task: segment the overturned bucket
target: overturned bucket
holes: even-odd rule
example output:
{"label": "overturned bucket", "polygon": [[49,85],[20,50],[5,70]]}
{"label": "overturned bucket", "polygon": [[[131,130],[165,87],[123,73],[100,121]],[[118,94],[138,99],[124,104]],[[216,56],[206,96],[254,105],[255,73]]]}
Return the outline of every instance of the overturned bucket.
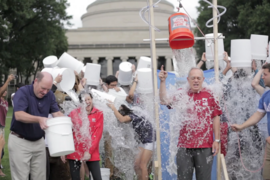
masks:
{"label": "overturned bucket", "polygon": [[52,118],[47,120],[47,124],[48,128],[44,131],[46,132],[46,137],[51,158],[52,157],[57,157],[67,155],[72,153],[75,152],[74,142],[73,138],[72,129],[72,125],[71,118],[69,117],[59,117],[55,118]]}
{"label": "overturned bucket", "polygon": [[132,83],[133,79],[132,64],[129,62],[122,62],[121,64],[120,62],[119,68],[119,72],[118,81],[120,85],[125,85],[123,86],[130,85]]}
{"label": "overturned bucket", "polygon": [[190,23],[189,18],[186,14],[182,13],[175,13],[169,17],[169,35],[170,33],[169,39],[169,43],[171,48],[174,49],[182,49],[192,47],[194,44],[194,36],[191,30],[191,26]]}

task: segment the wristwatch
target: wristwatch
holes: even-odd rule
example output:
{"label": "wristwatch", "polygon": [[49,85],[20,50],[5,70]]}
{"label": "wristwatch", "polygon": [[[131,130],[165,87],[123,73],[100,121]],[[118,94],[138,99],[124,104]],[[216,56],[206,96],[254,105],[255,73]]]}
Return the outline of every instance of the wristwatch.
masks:
{"label": "wristwatch", "polygon": [[215,143],[216,142],[220,143],[220,139],[215,139]]}

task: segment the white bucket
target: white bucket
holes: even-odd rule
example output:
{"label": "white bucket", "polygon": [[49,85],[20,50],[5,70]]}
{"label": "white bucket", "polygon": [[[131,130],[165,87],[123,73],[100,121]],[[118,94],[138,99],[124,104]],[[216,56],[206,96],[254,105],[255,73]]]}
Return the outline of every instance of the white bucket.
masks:
{"label": "white bucket", "polygon": [[118,81],[120,85],[129,85],[131,84],[133,80],[132,71],[132,64],[129,62],[122,62],[121,64],[120,62],[119,68],[119,72]]}
{"label": "white bucket", "polygon": [[102,168],[100,169],[101,171],[102,180],[109,180],[110,178],[110,169],[108,168]]}
{"label": "white bucket", "polygon": [[96,99],[107,102],[107,100],[112,101],[110,102],[114,102],[116,97],[107,93],[102,92],[94,89],[91,89],[91,91],[95,99]]}
{"label": "white bucket", "polygon": [[137,71],[138,79],[137,92],[144,94],[152,93],[153,91],[153,87],[152,89],[153,84],[152,79],[152,72],[150,68],[143,68],[138,70]]}
{"label": "white bucket", "polygon": [[268,40],[268,36],[264,35],[259,35],[251,34],[251,39],[250,37],[251,43],[251,53],[252,59],[257,60],[266,60],[267,56],[267,48]]}
{"label": "white bucket", "polygon": [[57,157],[67,155],[72,153],[75,151],[72,130],[72,125],[71,118],[69,117],[58,117],[56,118],[52,118],[47,120],[47,124],[48,128],[45,130],[46,134],[46,139],[47,139],[50,156],[55,157]]}
{"label": "white bucket", "polygon": [[[205,45],[206,59],[209,61],[214,61],[214,45],[213,40],[208,39],[206,40],[205,41]],[[219,60],[223,60],[224,54],[224,43],[223,39],[218,39],[218,58]],[[214,37],[214,34],[212,33],[210,34],[206,34],[205,37],[212,38]],[[218,33],[218,36],[222,36],[222,34],[220,33]]]}
{"label": "white bucket", "polygon": [[87,80],[87,85],[99,86],[97,85],[99,85],[100,73],[101,69],[101,65],[99,64],[87,63],[86,66],[84,78],[88,79]]}
{"label": "white bucket", "polygon": [[251,67],[251,44],[249,39],[238,39],[236,40],[231,40],[231,66],[234,67]]}
{"label": "white bucket", "polygon": [[140,56],[139,62],[137,68],[137,70],[143,68],[151,68],[151,58],[142,56],[141,58]]}
{"label": "white bucket", "polygon": [[58,58],[55,56],[49,56],[43,59],[43,64],[45,68],[51,68],[56,67],[56,66],[58,62]]}
{"label": "white bucket", "polygon": [[118,99],[118,100],[122,100],[125,101],[127,96],[127,93],[120,87],[119,86],[120,90],[119,92],[115,92],[117,91],[114,89],[109,89],[109,90],[108,94],[112,95]]}
{"label": "white bucket", "polygon": [[59,59],[57,66],[63,68],[69,68],[75,71],[79,74],[81,71],[84,65],[84,64],[73,57],[65,52],[66,53],[63,53]]}
{"label": "white bucket", "polygon": [[56,85],[59,91],[64,91],[66,92],[72,89],[75,83],[75,76],[74,72],[70,69],[66,68],[60,68],[56,67],[54,68],[45,68],[41,71],[50,73],[53,77],[54,80],[58,75],[58,74],[62,75],[62,81]]}

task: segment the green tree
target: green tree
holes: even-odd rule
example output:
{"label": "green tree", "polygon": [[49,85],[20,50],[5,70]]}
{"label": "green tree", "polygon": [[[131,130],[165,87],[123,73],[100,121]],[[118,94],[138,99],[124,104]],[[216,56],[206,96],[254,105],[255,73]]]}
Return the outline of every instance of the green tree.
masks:
{"label": "green tree", "polygon": [[[218,28],[219,33],[223,33],[225,37],[224,42],[224,48],[230,55],[230,45],[232,39],[249,39],[251,34],[270,35],[270,23],[268,18],[270,14],[270,2],[267,0],[248,0],[250,1],[242,0],[218,0],[218,5],[226,6],[227,10],[226,14],[222,16]],[[199,7],[197,7],[199,14],[197,21],[198,25],[206,35],[208,33],[213,33],[213,28],[206,28],[205,24],[207,20],[212,18],[212,8],[208,9],[208,4],[201,0],[199,2]],[[204,41],[196,41],[196,50],[199,57],[205,50],[205,46]],[[196,29],[195,33],[198,35],[202,34]],[[222,11],[222,9],[219,10]]]}
{"label": "green tree", "polygon": [[[1,10],[0,13],[1,18],[0,22],[0,26],[6,23],[7,30],[5,34],[0,31],[0,37],[4,36],[6,40],[1,40],[0,57],[1,63],[6,69],[13,68],[17,68],[18,75],[26,77],[25,84],[29,83],[29,77],[36,74],[43,66],[42,61],[46,56],[51,55],[60,56],[68,47],[67,39],[65,33],[64,25],[72,17],[68,16],[65,10],[68,6],[67,0],[14,0],[4,0],[0,5]],[[22,81],[22,78],[18,79]]]}

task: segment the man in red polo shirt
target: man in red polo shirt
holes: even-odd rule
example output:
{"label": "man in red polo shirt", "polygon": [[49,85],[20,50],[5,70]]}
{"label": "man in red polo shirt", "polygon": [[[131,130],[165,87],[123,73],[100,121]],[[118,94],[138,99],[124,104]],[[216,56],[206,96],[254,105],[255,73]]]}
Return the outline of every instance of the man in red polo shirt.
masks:
{"label": "man in red polo shirt", "polygon": [[[220,133],[220,116],[222,113],[218,103],[213,96],[211,90],[202,87],[204,79],[203,71],[198,68],[193,68],[189,71],[188,78],[189,89],[180,89],[170,98],[167,97],[166,90],[166,86],[165,82],[168,75],[166,71],[164,71],[162,66],[159,76],[160,80],[160,97],[161,103],[177,110],[181,103],[185,103],[185,105],[180,107],[184,107],[187,109],[183,111],[183,108],[181,108],[183,113],[181,113],[182,118],[179,118],[181,125],[178,142],[178,150],[176,159],[177,163],[177,172],[178,180],[192,180],[193,172],[194,168],[195,168],[197,180],[211,180],[211,174],[213,158],[219,151]],[[213,133],[215,136],[215,141],[213,141]]]}

